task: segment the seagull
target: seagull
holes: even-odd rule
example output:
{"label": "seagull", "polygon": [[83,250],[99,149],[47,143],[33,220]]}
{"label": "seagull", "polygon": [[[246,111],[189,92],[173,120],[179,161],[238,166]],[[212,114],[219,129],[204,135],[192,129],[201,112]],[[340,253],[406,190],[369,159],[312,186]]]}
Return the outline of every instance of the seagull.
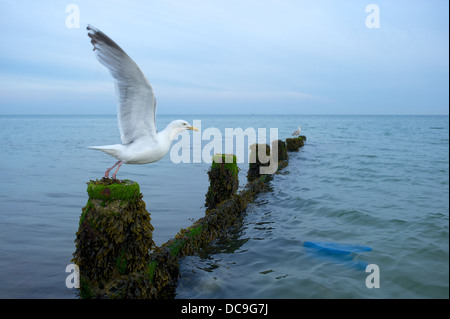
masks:
{"label": "seagull", "polygon": [[89,146],[90,149],[99,150],[119,160],[114,165],[106,170],[104,177],[108,178],[110,171],[118,166],[111,178],[116,179],[116,175],[120,167],[124,164],[145,164],[159,161],[167,154],[174,139],[181,132],[187,130],[199,131],[185,120],[174,120],[161,132],[157,132],[155,119],[157,102],[152,88],[148,80],[138,66],[117,44],[101,31],[88,24],[87,30],[97,58],[110,72],[115,81],[119,102],[117,110],[118,125],[122,144],[99,146]]}
{"label": "seagull", "polygon": [[302,127],[301,129],[301,126],[299,126],[297,130],[291,135],[295,136],[300,135]]}

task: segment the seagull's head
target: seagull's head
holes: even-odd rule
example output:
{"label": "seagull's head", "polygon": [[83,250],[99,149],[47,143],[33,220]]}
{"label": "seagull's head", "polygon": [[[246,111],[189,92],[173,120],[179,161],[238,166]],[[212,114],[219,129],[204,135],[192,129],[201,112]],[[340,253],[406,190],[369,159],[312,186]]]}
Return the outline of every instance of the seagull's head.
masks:
{"label": "seagull's head", "polygon": [[187,121],[183,120],[177,120],[173,121],[167,126],[170,127],[170,136],[172,141],[179,133],[180,133],[186,130],[190,130],[197,131],[199,130],[195,127],[189,124]]}

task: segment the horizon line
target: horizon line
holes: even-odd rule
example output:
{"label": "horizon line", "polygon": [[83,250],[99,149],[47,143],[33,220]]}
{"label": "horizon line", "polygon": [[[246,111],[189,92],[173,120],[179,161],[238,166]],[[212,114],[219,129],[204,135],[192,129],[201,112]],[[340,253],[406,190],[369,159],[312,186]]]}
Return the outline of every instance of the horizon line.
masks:
{"label": "horizon line", "polygon": [[[369,114],[347,113],[264,113],[260,114],[252,113],[162,113],[156,115],[169,116],[177,116],[190,115],[188,116],[198,115],[239,116],[449,116],[449,114]],[[6,113],[4,114],[0,114],[0,116],[117,116],[117,113],[26,113],[20,114]]]}

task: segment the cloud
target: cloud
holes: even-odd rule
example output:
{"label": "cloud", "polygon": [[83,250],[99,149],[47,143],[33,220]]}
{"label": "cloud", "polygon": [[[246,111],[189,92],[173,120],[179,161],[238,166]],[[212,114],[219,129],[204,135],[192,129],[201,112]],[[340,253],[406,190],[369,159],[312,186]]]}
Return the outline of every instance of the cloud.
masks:
{"label": "cloud", "polygon": [[366,109],[359,107],[367,96],[376,96],[379,113],[391,112],[393,100],[400,101],[414,114],[430,95],[442,113],[448,113],[448,12],[432,2],[378,1],[381,14],[381,29],[367,29],[364,23],[367,15],[364,1],[337,2],[325,0],[312,2],[287,0],[244,1],[204,0],[176,1],[75,1],[80,9],[81,29],[68,29],[65,25],[67,3],[0,0],[0,40],[2,44],[0,55],[0,94],[6,99],[0,107],[0,113],[4,112],[6,101],[25,108],[36,97],[46,101],[45,107],[59,104],[64,94],[72,97],[75,113],[81,110],[77,105],[86,105],[94,101],[106,101],[96,105],[102,110],[111,110],[106,106],[115,101],[112,79],[107,70],[96,61],[84,27],[89,23],[96,26],[113,38],[138,64],[149,79],[160,101],[176,110],[180,101],[195,102],[204,105],[232,100],[238,111],[251,102],[257,107],[279,102],[279,111],[291,112],[297,102],[296,113],[320,108],[334,113],[337,108],[344,112],[356,109],[369,112],[375,109],[372,105]]}

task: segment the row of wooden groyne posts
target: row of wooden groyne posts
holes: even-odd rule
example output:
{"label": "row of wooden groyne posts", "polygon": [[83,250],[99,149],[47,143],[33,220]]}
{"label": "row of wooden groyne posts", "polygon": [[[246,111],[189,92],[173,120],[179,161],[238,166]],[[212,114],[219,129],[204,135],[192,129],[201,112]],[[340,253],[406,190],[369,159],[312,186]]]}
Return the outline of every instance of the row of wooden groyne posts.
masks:
{"label": "row of wooden groyne posts", "polygon": [[[258,149],[262,147],[266,148],[266,155],[270,155],[271,151],[268,144],[256,144],[251,148],[255,160],[250,162],[247,177],[249,183],[238,193],[238,169],[235,155],[215,155],[208,173],[210,184],[206,197],[205,205],[206,209],[205,216],[199,219],[189,227],[181,230],[176,236],[160,246],[156,246],[152,239],[153,226],[138,184],[127,180],[121,182],[109,179],[90,181],[87,190],[89,197],[80,217],[79,228],[75,238],[76,248],[72,260],[80,269],[80,284],[79,293],[81,298],[173,298],[178,280],[180,258],[193,254],[201,248],[226,234],[229,229],[239,223],[248,203],[252,202],[257,194],[267,189],[267,182],[274,176],[269,174],[260,175],[260,167],[270,165],[258,159]],[[288,165],[288,152],[294,152],[304,145],[305,135],[278,141],[271,148],[277,147],[278,155],[278,170]]]}

